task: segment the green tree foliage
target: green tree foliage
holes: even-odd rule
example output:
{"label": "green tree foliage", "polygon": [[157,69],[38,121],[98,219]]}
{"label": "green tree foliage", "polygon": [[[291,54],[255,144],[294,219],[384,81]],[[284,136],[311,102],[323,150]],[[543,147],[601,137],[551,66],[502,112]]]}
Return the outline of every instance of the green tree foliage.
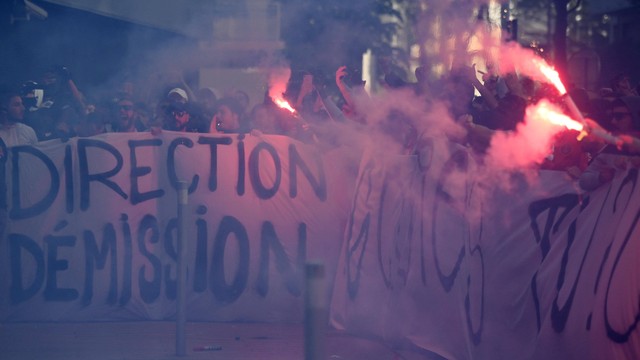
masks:
{"label": "green tree foliage", "polygon": [[391,41],[402,18],[400,13],[394,8],[392,0],[279,0],[282,5],[282,38],[285,43],[285,54],[294,70],[310,70],[332,77],[339,66],[346,65],[352,69],[360,69],[362,54],[369,48],[376,54],[388,54],[393,51]]}
{"label": "green tree foliage", "polygon": [[556,68],[560,72],[562,76],[566,75],[567,59],[567,30],[570,25],[570,15],[576,11],[582,3],[582,0],[549,0],[545,1],[531,0],[517,0],[516,5],[523,19],[539,19],[538,15],[546,13],[548,18],[546,26],[548,32],[550,27],[553,31],[552,35],[549,41],[553,51],[553,61]]}
{"label": "green tree foliage", "polygon": [[432,70],[436,67],[446,70],[453,66],[463,65],[469,65],[470,55],[468,51],[470,37],[477,25],[482,11],[486,11],[486,6],[479,6],[477,1],[465,0],[435,1],[429,0],[413,0],[406,3],[405,11],[411,31],[409,41],[413,44],[418,44],[422,47],[419,56],[419,64]]}

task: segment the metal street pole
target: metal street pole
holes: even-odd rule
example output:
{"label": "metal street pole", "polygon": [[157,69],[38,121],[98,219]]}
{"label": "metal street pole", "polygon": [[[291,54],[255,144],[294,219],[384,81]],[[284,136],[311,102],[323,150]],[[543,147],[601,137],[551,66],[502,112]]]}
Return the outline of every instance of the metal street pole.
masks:
{"label": "metal street pole", "polygon": [[327,321],[326,286],[324,265],[320,263],[307,263],[305,266],[305,303],[304,326],[304,344],[305,360],[324,360],[325,348],[325,337]]}
{"label": "metal street pole", "polygon": [[187,266],[186,221],[186,213],[188,201],[188,183],[181,180],[178,185],[177,217],[178,221],[177,250],[177,289],[176,304],[177,308],[176,315],[176,356],[186,356],[186,337],[185,333],[186,319],[186,300]]}

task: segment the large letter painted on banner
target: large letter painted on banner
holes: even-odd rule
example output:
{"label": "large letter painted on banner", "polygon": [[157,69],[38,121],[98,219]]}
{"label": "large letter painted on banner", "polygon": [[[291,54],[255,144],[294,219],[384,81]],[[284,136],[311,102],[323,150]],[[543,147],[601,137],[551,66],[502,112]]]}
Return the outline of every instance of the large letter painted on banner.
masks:
{"label": "large letter painted on banner", "polygon": [[637,280],[640,268],[640,191],[637,168],[620,171],[613,181],[591,193],[583,193],[564,172],[541,171],[532,185],[514,175],[509,192],[475,178],[478,168],[467,149],[433,140],[427,141],[433,154],[426,165],[414,156],[371,156],[363,158],[356,184],[353,205],[348,220],[331,306],[331,321],[334,326],[399,344],[409,343],[449,359],[587,359],[636,358],[640,356],[639,304],[640,284]]}
{"label": "large letter painted on banner", "polygon": [[302,269],[307,258],[325,261],[330,280],[336,267],[347,210],[342,199],[351,197],[348,186],[338,186],[338,175],[346,185],[354,182],[345,177],[339,154],[318,153],[316,149],[282,136],[263,136],[188,134],[166,132],[159,136],[144,134],[107,134],[90,138],[74,138],[65,143],[57,140],[9,149],[8,173],[9,218],[4,245],[0,251],[0,319],[20,321],[147,319],[170,319],[175,315],[177,244],[177,182],[187,181],[189,188],[187,219],[189,320],[300,321],[302,314]]}

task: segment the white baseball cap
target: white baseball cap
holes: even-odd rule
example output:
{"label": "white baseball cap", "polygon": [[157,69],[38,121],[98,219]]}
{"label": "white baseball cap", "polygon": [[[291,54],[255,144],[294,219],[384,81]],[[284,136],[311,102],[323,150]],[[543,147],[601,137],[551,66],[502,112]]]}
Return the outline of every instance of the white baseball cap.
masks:
{"label": "white baseball cap", "polygon": [[189,100],[186,91],[180,88],[175,88],[171,90],[170,90],[167,96],[171,98],[172,94],[176,94],[182,98],[182,101],[186,103]]}

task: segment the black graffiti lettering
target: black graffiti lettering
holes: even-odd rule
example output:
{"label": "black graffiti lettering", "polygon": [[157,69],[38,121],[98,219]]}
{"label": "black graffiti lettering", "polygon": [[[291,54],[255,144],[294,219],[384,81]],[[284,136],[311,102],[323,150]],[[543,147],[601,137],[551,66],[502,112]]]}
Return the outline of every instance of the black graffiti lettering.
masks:
{"label": "black graffiti lettering", "polygon": [[158,243],[160,239],[160,232],[157,220],[153,215],[145,215],[141,221],[138,230],[137,238],[138,242],[138,249],[141,254],[146,257],[151,266],[151,272],[152,276],[151,280],[147,280],[145,276],[147,265],[142,265],[139,270],[138,279],[140,291],[140,295],[143,301],[148,304],[154,302],[159,296],[161,291],[162,271],[162,265],[160,259],[147,249],[145,241],[147,232],[150,232],[149,241],[152,245]]}
{"label": "black graffiti lettering", "polygon": [[[485,267],[484,258],[481,246],[482,242],[484,227],[484,219],[481,215],[478,220],[472,220],[470,227],[472,236],[470,236],[468,263],[469,261],[469,273],[467,279],[467,292],[465,296],[465,310],[468,332],[474,344],[477,345],[481,343],[484,324]],[[479,313],[478,323],[474,327],[473,314]],[[474,199],[473,193],[476,188],[475,183],[472,187],[469,199]],[[479,294],[479,298],[476,299],[473,294]],[[480,308],[472,307],[472,304],[476,304]]]}
{"label": "black graffiti lettering", "polygon": [[[35,241],[25,235],[17,234],[9,234],[8,238],[10,251],[10,259],[11,277],[10,294],[11,304],[15,305],[27,300],[34,296],[43,285],[45,277],[45,265],[44,252]],[[23,262],[23,250],[30,254],[35,267],[35,274],[31,283],[27,287],[23,282],[24,279],[23,272],[27,268]]]}
{"label": "black graffiti lettering", "polygon": [[243,140],[244,135],[240,134],[237,147],[238,153],[238,175],[236,189],[238,195],[240,196],[244,195],[245,191],[245,174],[246,170],[245,165],[245,145]]}
{"label": "black graffiti lettering", "polygon": [[[205,291],[207,286],[206,281],[207,257],[207,241],[208,239],[207,224],[204,219],[196,219],[196,232],[197,236],[196,243],[196,252],[194,274],[193,285],[194,291],[199,293]],[[200,206],[197,211],[198,215],[203,216],[207,213],[207,208],[204,206]]]}
{"label": "black graffiti lettering", "polygon": [[386,195],[387,189],[387,185],[388,177],[385,177],[382,188],[380,192],[380,201],[378,215],[377,229],[376,234],[377,234],[378,256],[378,260],[381,271],[386,288],[391,288],[390,280],[384,270],[384,264],[383,266],[381,243],[382,241],[381,236],[382,238],[383,209],[384,202]]}
{"label": "black graffiti lettering", "polygon": [[[355,299],[357,295],[359,287],[362,267],[362,263],[369,238],[370,221],[371,215],[368,211],[363,219],[359,229],[357,230],[358,234],[356,239],[353,238],[356,219],[355,221],[358,201],[363,195],[363,191],[362,187],[366,186],[367,190],[364,201],[368,202],[372,193],[373,181],[372,173],[373,163],[370,162],[365,165],[356,185],[354,200],[351,209],[347,230],[346,264],[347,280],[347,291],[351,299]],[[355,267],[352,263],[352,258],[357,256]]]}
{"label": "black graffiti lettering", "polygon": [[[77,142],[79,162],[80,178],[80,208],[84,211],[88,209],[90,205],[90,185],[93,180],[101,183],[111,189],[117,194],[124,199],[128,199],[127,194],[114,182],[108,179],[116,174],[122,169],[123,163],[123,157],[113,145],[105,142],[92,139],[79,139]],[[89,161],[86,149],[90,147],[103,150],[112,155],[116,161],[116,166],[112,169],[101,173],[93,174],[89,174]]]}
{"label": "black graffiti lettering", "polygon": [[[551,315],[552,325],[555,331],[562,332],[566,325],[576,293],[578,283],[580,279],[586,260],[588,254],[595,237],[595,232],[598,227],[602,215],[604,211],[606,200],[601,207],[595,222],[593,225],[593,229],[581,259],[579,268],[575,279],[572,284],[570,293],[564,305],[558,306],[559,295],[561,290],[565,285],[565,279],[569,262],[569,258],[570,254],[579,256],[577,249],[571,250],[573,244],[575,240],[577,224],[577,218],[570,225],[567,234],[567,243],[562,258],[560,271],[558,275],[558,280],[556,286],[557,292],[551,310]],[[580,209],[580,214],[587,206],[588,202],[584,202]],[[607,200],[612,189],[609,189],[605,198]]]}
{"label": "black graffiti lettering", "polygon": [[47,256],[46,263],[47,273],[45,289],[43,294],[45,301],[72,301],[78,298],[79,294],[77,290],[72,288],[59,288],[57,282],[57,273],[69,269],[68,260],[58,259],[58,247],[74,247],[76,240],[76,236],[60,236],[48,235],[43,238],[47,249]]}
{"label": "black graffiti lettering", "polygon": [[[618,201],[622,195],[622,191],[628,186],[631,186],[630,193],[634,192],[637,184],[638,176],[638,168],[631,168],[623,180],[616,194],[614,205],[614,214],[617,210],[618,206]],[[626,202],[623,211],[626,210],[629,205],[632,198],[631,196],[627,196],[622,199],[626,199]]]}
{"label": "black graffiti lettering", "polygon": [[[640,211],[637,211],[633,221],[626,234],[623,242],[617,253],[606,285],[605,302],[603,311],[604,313],[605,326],[608,338],[618,343],[626,343],[631,335],[636,329],[640,320],[640,314],[636,314],[633,322],[630,323],[627,328],[622,331],[615,329],[609,319],[609,311],[610,288],[619,264],[620,264],[622,255],[630,240],[638,240],[632,237],[633,231],[637,228],[640,217]],[[614,203],[614,214],[618,209],[617,202],[624,188],[631,185],[631,193],[635,192],[638,176],[638,169],[631,168],[618,189]],[[604,265],[610,254],[613,244],[613,237],[611,242],[608,246],[602,260],[598,274],[597,280],[594,289],[594,293],[597,291],[600,278],[603,272]],[[632,197],[629,196],[622,212],[625,213]],[[623,278],[621,275],[617,278]]]}
{"label": "black graffiti lettering", "polygon": [[124,263],[123,266],[123,281],[121,294],[119,302],[120,305],[124,305],[130,301],[132,294],[132,280],[131,282],[132,270],[133,253],[132,244],[132,235],[130,226],[128,220],[128,215],[122,213],[121,217],[124,249],[123,258]]}
{"label": "black graffiti lettering", "polygon": [[[231,216],[225,216],[221,221],[214,240],[211,271],[211,289],[216,299],[221,303],[226,304],[234,302],[243,292],[247,285],[249,273],[249,242],[246,230],[242,224],[235,218]],[[225,269],[224,264],[226,244],[228,237],[233,233],[238,244],[238,266],[231,284],[227,284],[225,277]]]}
{"label": "black graffiti lettering", "polygon": [[298,190],[297,169],[300,169],[308,181],[317,197],[322,201],[325,201],[327,197],[327,187],[323,164],[321,159],[317,156],[312,157],[315,161],[318,174],[317,178],[314,177],[308,165],[303,160],[294,144],[289,144],[289,176],[290,180],[289,184],[290,188],[290,198],[296,198]]}
{"label": "black graffiti lettering", "polygon": [[[163,284],[165,299],[175,300],[177,292],[177,218],[170,219],[162,233],[157,218],[150,214],[145,215],[137,225],[135,233],[137,256],[133,257],[132,231],[127,214],[121,214],[121,239],[114,223],[105,223],[98,235],[88,228],[82,231],[82,250],[76,248],[76,236],[46,235],[43,241],[46,247],[41,248],[37,242],[24,235],[10,234],[9,239],[11,279],[10,296],[13,305],[35,297],[41,289],[45,301],[78,301],[84,308],[98,301],[110,305],[123,306],[130,302],[132,295],[132,280],[135,275],[140,298],[146,305],[159,301]],[[195,220],[197,236],[196,251],[190,258],[196,264],[187,271],[196,270],[193,285],[194,292],[203,292],[208,286],[217,301],[226,304],[236,301],[245,291],[249,282],[250,246],[247,232],[243,224],[233,216],[225,216],[221,221],[213,241],[211,260],[207,259],[207,224],[203,217]],[[275,268],[289,294],[298,297],[302,294],[302,277],[307,251],[307,227],[305,223],[298,224],[297,231],[298,240],[296,258],[290,257],[272,222],[264,221],[261,230],[259,268],[257,272],[255,288],[260,296],[267,297],[269,289],[271,268]],[[84,257],[78,264],[84,269],[83,290],[60,287],[60,275],[71,269],[70,262],[78,257],[65,258],[61,255],[60,248],[71,248],[71,252],[81,252]],[[98,279],[105,279],[106,296],[97,300],[95,294]],[[233,259],[235,269],[232,276],[224,275],[230,269],[224,265],[227,259]],[[237,257],[229,253],[229,237],[236,241],[231,248],[237,248]],[[68,226],[67,221],[61,221],[53,230],[60,231]],[[158,254],[160,246],[170,260],[163,262]],[[206,214],[206,209],[202,205],[197,211],[201,216]],[[133,258],[137,259],[133,272]],[[102,270],[101,276],[95,275]],[[159,244],[162,234],[163,242]]]}
{"label": "black graffiti lettering", "polygon": [[[433,207],[432,214],[432,249],[436,271],[440,282],[446,292],[449,292],[453,286],[465,255],[465,249],[464,242],[461,246],[456,260],[450,273],[446,275],[442,270],[436,245],[437,243],[437,233],[438,215],[440,203],[450,204],[461,201],[456,199],[445,191],[445,184],[447,184],[449,176],[456,176],[456,171],[466,171],[468,167],[468,154],[464,151],[456,151],[445,163],[436,185],[436,196]],[[466,191],[465,194],[464,204],[467,204]],[[464,223],[465,226],[468,230],[468,223]]]}
{"label": "black graffiti lettering", "polygon": [[534,304],[534,308],[536,312],[536,320],[538,332],[539,333],[541,329],[541,319],[540,300],[538,296],[537,281],[538,272],[536,271],[533,276],[530,285],[530,287],[532,291]]}
{"label": "black graffiti lettering", "polygon": [[[129,157],[123,156],[119,148],[103,140],[81,138],[64,144],[64,153],[50,158],[37,147],[16,147],[9,150],[13,162],[10,183],[16,191],[12,195],[12,219],[19,220],[49,212],[64,217],[50,234],[34,236],[9,233],[7,246],[11,304],[22,303],[39,295],[47,302],[76,302],[80,306],[87,307],[98,302],[121,308],[131,303],[132,296],[148,304],[157,302],[162,295],[171,300],[176,299],[176,255],[177,219],[161,220],[153,208],[143,207],[134,212],[135,222],[124,212],[117,222],[102,210],[97,213],[111,221],[102,223],[100,218],[74,217],[74,213],[92,211],[103,197],[128,200],[130,206],[162,198],[166,191],[155,183],[153,160],[144,156],[155,155],[164,144],[159,138],[128,140]],[[190,278],[194,293],[210,290],[218,302],[225,304],[235,302],[245,291],[249,283],[250,245],[246,227],[233,216],[224,216],[216,231],[208,229],[206,207],[201,205],[196,212],[194,242],[195,254],[191,254]],[[321,158],[302,152],[293,145],[289,146],[289,164],[283,164],[281,156],[273,145],[262,142],[251,148],[240,136],[237,143],[238,161],[237,196],[244,196],[247,179],[259,199],[268,199],[276,196],[282,184],[283,170],[290,175],[289,195],[296,198],[300,189],[313,192],[322,202],[327,200],[327,182]],[[262,225],[255,287],[260,296],[267,298],[270,286],[282,283],[288,294],[298,297],[302,294],[302,271],[307,251],[307,225],[302,223],[297,224],[297,256],[294,260],[286,246],[294,243],[282,239],[273,222],[265,221]],[[176,187],[180,170],[176,169],[175,155],[182,156],[179,146],[194,148],[194,142],[187,137],[177,139],[168,144],[167,174],[170,186]],[[34,202],[26,195],[28,190],[25,180],[27,162],[35,163],[46,181],[49,171],[51,182],[38,191]],[[200,137],[198,143],[209,146],[212,167],[209,171],[209,190],[217,188],[217,145],[231,145],[231,137],[217,138]],[[363,223],[352,226],[359,235],[351,254],[360,252],[358,267],[362,266],[364,247],[368,241],[370,216],[368,212]],[[197,191],[199,178],[207,175],[188,174],[191,179],[189,192]],[[11,230],[33,232],[22,223],[15,222]],[[77,222],[88,220],[87,229],[76,229]],[[367,197],[371,194],[371,174],[369,174],[369,187]],[[47,215],[43,227],[53,219]],[[58,233],[64,229],[73,233]]]}
{"label": "black graffiti lettering", "polygon": [[210,171],[209,176],[208,187],[211,192],[215,191],[217,188],[217,145],[229,145],[232,143],[232,139],[229,137],[205,137],[203,136],[198,139],[198,144],[204,144],[209,145],[210,151]]}
{"label": "black graffiti lettering", "polygon": [[[640,211],[637,211],[633,221],[626,234],[623,243],[617,253],[615,259],[608,281],[606,291],[604,309],[603,308],[605,325],[608,338],[617,343],[624,343],[628,342],[630,337],[636,330],[640,321],[640,313],[636,313],[631,322],[626,329],[620,330],[614,328],[611,323],[609,317],[609,311],[610,288],[621,260],[622,255],[630,240],[638,241],[638,237],[632,238],[633,231],[637,229],[640,218]],[[624,276],[620,276],[617,278],[624,278]]]}
{"label": "black graffiti lettering", "polygon": [[[254,147],[249,157],[249,174],[252,186],[257,196],[262,199],[268,199],[274,196],[278,190],[281,182],[282,172],[280,159],[276,150],[273,146],[265,142],[261,142]],[[275,169],[275,178],[272,187],[268,188],[264,185],[260,176],[260,152],[265,149],[273,161]]]}
{"label": "black graffiti lettering", "polygon": [[306,261],[307,247],[307,225],[304,223],[300,223],[298,227],[298,252],[297,257],[298,269],[302,269]]}
{"label": "black graffiti lettering", "polygon": [[[619,187],[614,200],[613,211],[614,214],[621,210],[621,214],[625,212],[630,204],[633,197],[629,196],[621,198],[623,189],[629,185],[631,185],[631,194],[635,191],[638,175],[638,170],[634,168],[630,169],[626,176],[623,180]],[[596,293],[599,287],[599,284],[603,274],[605,264],[608,260],[613,242],[613,236],[611,242],[606,248],[601,261],[597,275],[594,287],[594,293]],[[627,200],[623,208],[619,210],[618,201],[626,199]],[[611,189],[611,187],[607,195],[607,200]]]}
{"label": "black graffiti lettering", "polygon": [[[8,152],[6,145],[0,137],[0,209],[7,210],[7,180],[6,167]],[[4,225],[0,225],[0,231],[4,232]]]}
{"label": "black graffiti lettering", "polygon": [[302,277],[306,255],[306,225],[300,224],[305,237],[299,237],[298,242],[298,248],[296,264],[296,269],[292,268],[287,254],[275,231],[273,223],[266,221],[262,224],[261,233],[259,270],[257,278],[256,289],[260,296],[266,297],[269,289],[269,276],[270,250],[273,252],[274,256],[276,270],[283,276],[285,285],[289,293],[297,297],[301,295]]}
{"label": "black graffiti lettering", "polygon": [[[58,194],[60,186],[60,175],[53,161],[45,154],[36,148],[29,146],[16,146],[11,149],[13,170],[12,173],[12,205],[8,216],[13,220],[26,219],[43,213],[52,205]],[[20,154],[31,154],[35,158],[40,160],[46,167],[50,177],[49,189],[44,197],[27,208],[23,208],[21,203],[22,187],[23,183],[20,179]]]}
{"label": "black graffiti lettering", "polygon": [[426,258],[424,241],[425,237],[425,222],[424,218],[426,202],[425,200],[426,186],[427,179],[426,175],[422,175],[421,186],[420,211],[420,250],[421,262],[420,260],[421,280],[423,285],[427,285],[426,278]]}
{"label": "black graffiti lettering", "polygon": [[[470,258],[474,257],[477,252],[481,267],[480,275],[481,280],[480,289],[480,310],[479,308],[480,316],[479,323],[476,330],[473,325],[471,303],[471,275],[468,276],[467,281],[467,292],[465,296],[465,312],[467,325],[467,329],[475,346],[481,343],[484,320],[484,260],[480,246],[475,246],[470,252]],[[477,275],[477,272],[472,272],[471,274]]]}
{"label": "black graffiti lettering", "polygon": [[[561,263],[561,267],[556,286],[557,292],[552,307],[551,315],[552,325],[555,331],[562,332],[565,326],[572,306],[577,286],[584,261],[584,256],[580,268],[580,269],[572,285],[571,290],[565,304],[561,307],[558,306],[559,294],[564,285],[567,268],[569,261],[569,256],[570,250],[575,239],[576,225],[575,220],[570,226],[568,230],[567,241],[567,245],[564,251]],[[588,250],[588,248],[584,255],[586,257]]]}
{"label": "black graffiti lettering", "polygon": [[[396,211],[391,214],[386,214],[384,210],[386,207],[385,201],[388,187],[390,185],[386,176],[381,192],[377,223],[377,232],[378,264],[385,284],[390,290],[395,286],[405,287],[411,260],[411,242],[413,235],[414,210],[415,208],[414,203],[403,195],[398,199],[391,199],[396,201],[392,205],[397,207]],[[393,248],[390,252],[382,248],[383,236],[387,239],[391,239]],[[392,228],[390,233],[383,228],[384,219],[387,219],[393,215]]]}
{"label": "black graffiti lettering", "polygon": [[347,267],[348,284],[347,282],[349,296],[351,299],[355,299],[359,286],[363,260],[366,247],[369,237],[370,222],[371,214],[368,212],[362,222],[358,236],[352,247],[347,249],[349,261],[359,247],[360,252],[358,255],[355,273],[355,278],[352,278],[350,262]]}
{"label": "black graffiti lettering", "polygon": [[130,148],[130,160],[131,168],[130,172],[131,188],[131,196],[130,200],[133,205],[156,198],[162,197],[166,192],[162,189],[157,189],[144,192],[140,192],[138,181],[139,178],[152,172],[151,167],[147,166],[138,166],[138,156],[136,156],[136,149],[139,147],[147,147],[151,146],[158,147],[162,145],[162,141],[159,139],[148,139],[144,140],[130,140],[128,144]]}
{"label": "black graffiti lettering", "polygon": [[[180,188],[178,182],[182,180],[178,178],[176,171],[175,153],[178,145],[182,145],[188,148],[192,148],[195,145],[191,139],[183,137],[180,137],[175,139],[169,144],[167,154],[167,174],[169,181],[171,185],[176,191]],[[194,192],[197,188],[199,181],[199,175],[195,174],[192,178],[192,180],[188,188],[188,193],[190,194]]]}
{"label": "black graffiti lettering", "polygon": [[167,298],[171,300],[176,299],[177,293],[177,268],[178,256],[177,252],[178,232],[178,218],[171,218],[166,226],[164,234],[164,249],[166,254],[173,260],[173,264],[175,265],[174,276],[171,276],[172,270],[172,265],[168,264],[164,265],[165,293]]}
{"label": "black graffiti lettering", "polygon": [[602,277],[604,270],[605,263],[606,263],[608,259],[611,252],[611,250],[612,244],[610,243],[606,248],[604,253],[598,270],[596,279],[593,290],[594,294],[597,293],[599,286],[600,281]]}
{"label": "black graffiti lettering", "polygon": [[[579,196],[576,194],[564,194],[559,196],[532,202],[529,206],[528,212],[531,222],[531,227],[537,243],[539,243],[542,251],[542,257],[544,260],[550,249],[550,235],[556,232],[569,212],[579,204]],[[537,220],[539,216],[547,210],[549,212],[541,235]],[[559,208],[565,209],[556,220]]]}
{"label": "black graffiti lettering", "polygon": [[72,150],[70,145],[66,145],[65,150],[64,163],[65,185],[65,204],[66,212],[69,214],[73,213],[74,209],[74,194],[73,171],[72,154]]}
{"label": "black graffiti lettering", "polygon": [[[531,227],[537,243],[539,243],[542,251],[542,258],[544,259],[550,250],[550,236],[552,232],[555,233],[568,213],[579,203],[579,198],[577,194],[564,194],[556,197],[545,199],[533,202],[529,205],[528,212],[531,222]],[[537,318],[538,331],[541,331],[541,321],[540,302],[538,294],[537,281],[537,273],[536,271],[531,282],[531,287]],[[548,210],[549,212],[546,219],[544,230],[541,235],[538,225],[537,220],[540,214]],[[556,218],[559,208],[565,209],[556,222]]]}
{"label": "black graffiti lettering", "polygon": [[117,297],[117,249],[115,229],[112,223],[108,223],[103,227],[102,242],[99,247],[92,231],[85,230],[83,236],[85,247],[85,279],[84,290],[82,298],[82,304],[86,306],[90,305],[93,299],[94,277],[94,269],[105,269],[107,262],[107,257],[109,257],[110,272],[109,275],[109,289],[107,297],[107,304],[112,305],[116,303]]}

